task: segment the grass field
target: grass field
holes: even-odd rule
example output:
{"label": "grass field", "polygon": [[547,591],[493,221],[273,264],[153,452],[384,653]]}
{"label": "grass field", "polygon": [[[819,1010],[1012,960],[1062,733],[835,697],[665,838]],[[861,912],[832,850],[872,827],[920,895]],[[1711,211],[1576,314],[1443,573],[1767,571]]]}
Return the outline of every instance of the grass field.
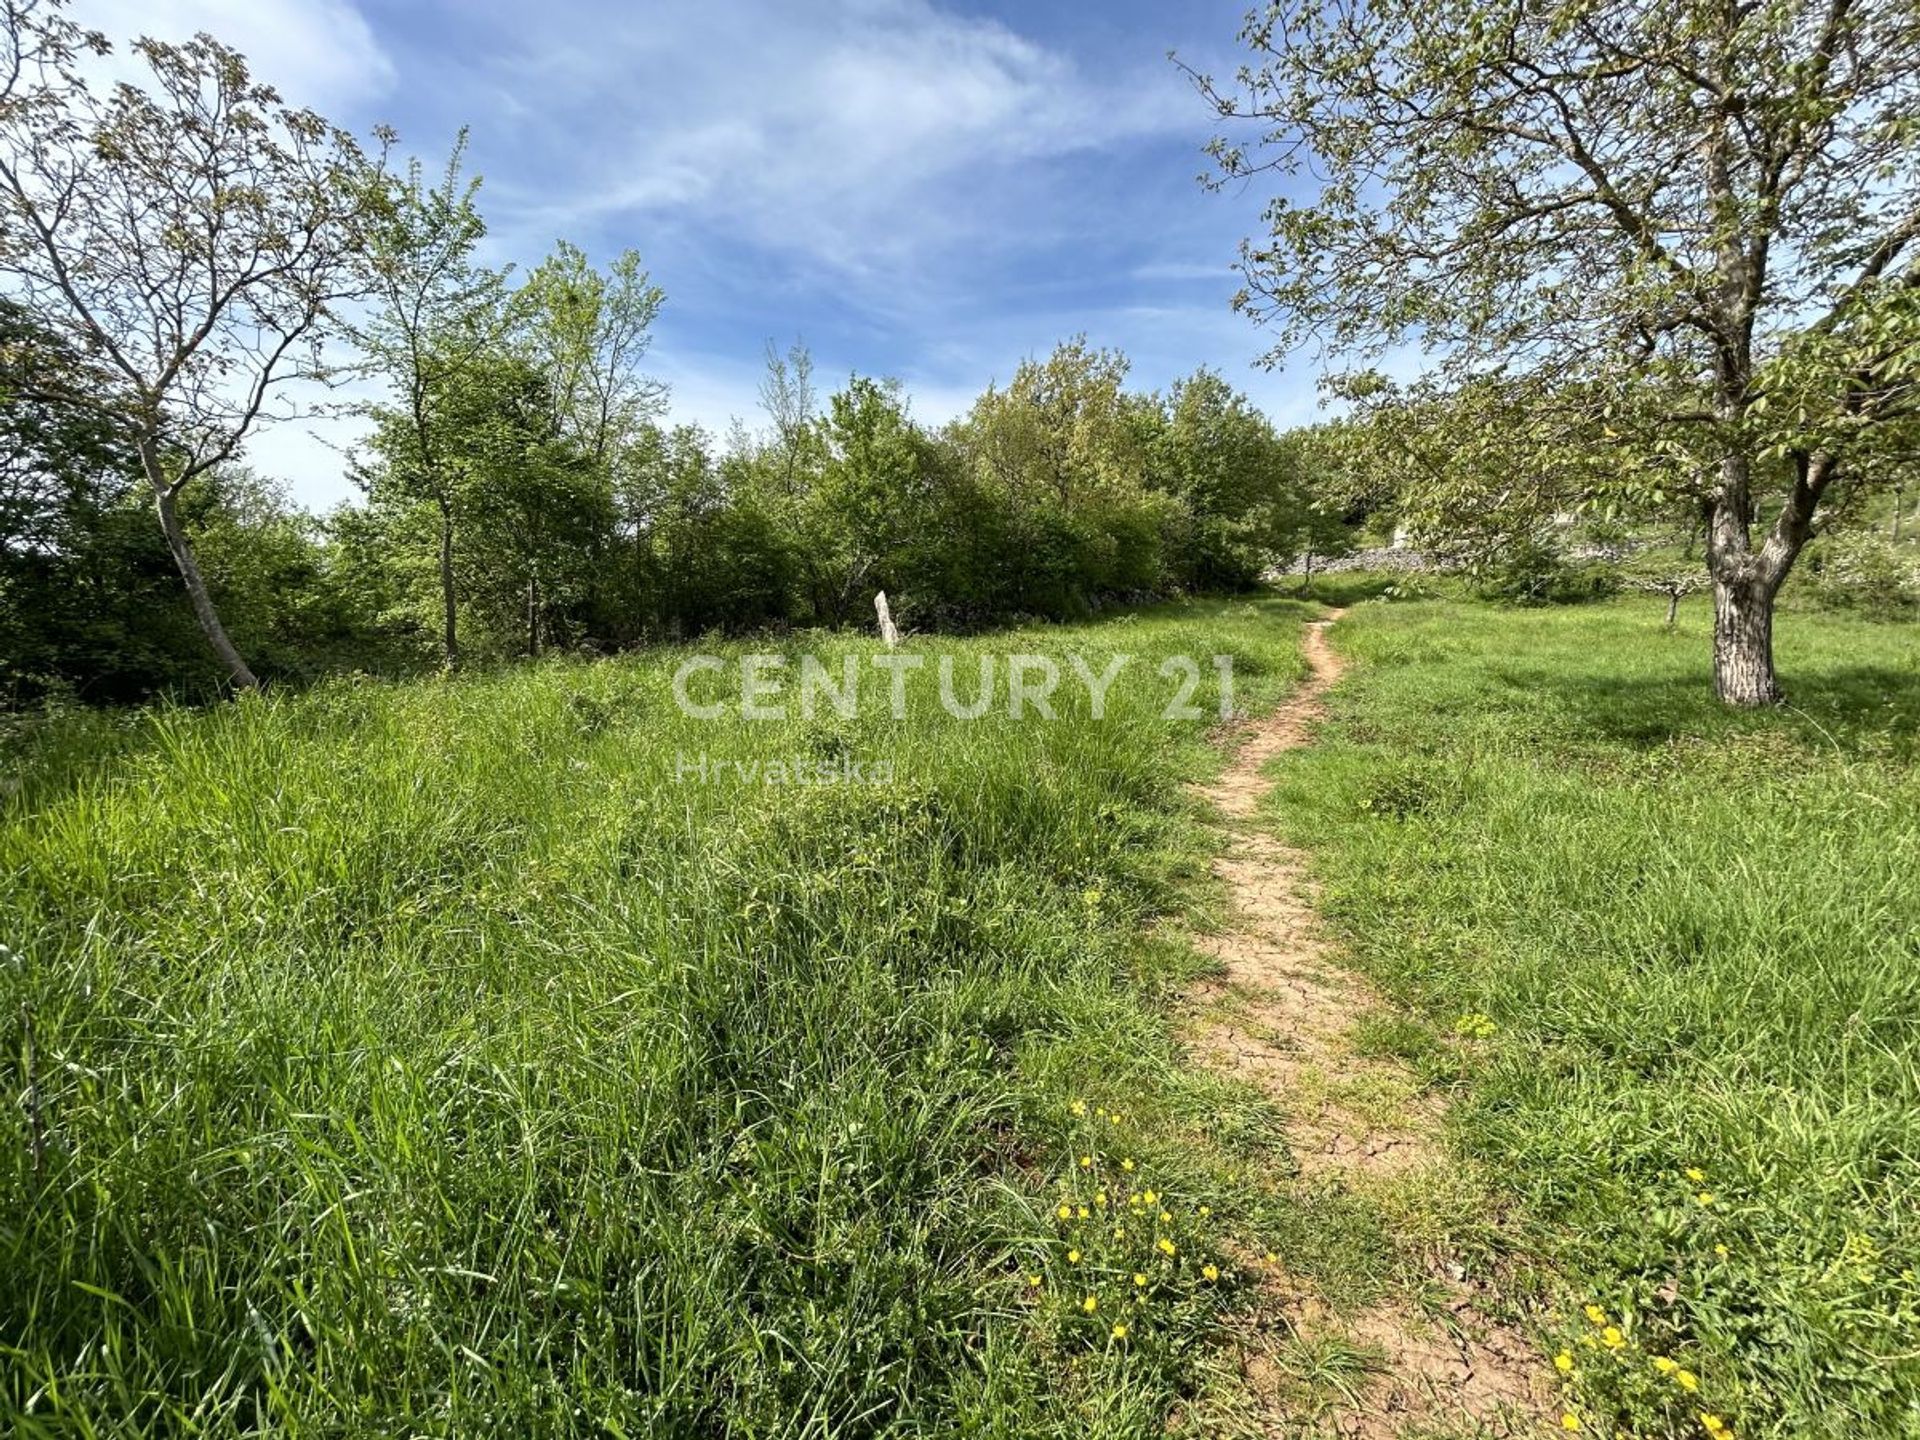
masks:
{"label": "grass field", "polygon": [[[1223,1241],[1197,1209],[1211,1201],[1310,1269],[1330,1241],[1309,1215],[1271,1213],[1193,1131],[1231,1132],[1243,1101],[1178,1068],[1157,995],[1195,961],[1181,943],[1147,936],[1150,917],[1188,903],[1206,842],[1180,783],[1212,765],[1213,653],[1231,650],[1242,704],[1268,701],[1298,674],[1299,603],[1172,606],[1090,627],[1041,629],[952,645],[965,698],[979,653],[1135,653],[1097,723],[1070,681],[1056,722],[953,719],[916,683],[904,721],[870,699],[856,718],[694,721],[670,699],[678,652],[413,684],[347,683],[205,711],[72,719],[15,747],[16,790],[0,834],[0,1090],[0,1431],[13,1436],[182,1434],[1159,1435],[1174,1398],[1199,1384],[1206,1336],[1234,1288],[1201,1272]],[[676,763],[793,757],[892,762],[892,782],[801,786],[675,779]],[[1124,1242],[1076,1212],[1131,1184],[1167,1197]],[[1163,720],[1172,687],[1153,664],[1174,651],[1198,656],[1207,720]],[[866,643],[821,636],[783,647],[867,662]]]}
{"label": "grass field", "polygon": [[[1527,612],[1450,600],[1357,604],[1333,635],[1355,660],[1318,746],[1280,759],[1270,821],[1310,850],[1355,958],[1403,1004],[1357,1035],[1449,1096],[1457,1167],[1445,1183],[1377,1196],[1296,1181],[1272,1111],[1179,1058],[1165,999],[1202,964],[1165,919],[1210,920],[1209,834],[1183,784],[1214,766],[1212,654],[1232,652],[1240,704],[1258,709],[1298,677],[1302,602],[1278,599],[1166,607],[1093,624],[934,643],[895,720],[876,676],[856,718],[690,719],[670,693],[681,651],[407,684],[348,682],[206,710],[72,716],[13,736],[0,854],[0,1431],[10,1435],[1146,1436],[1229,1433],[1250,1415],[1218,1340],[1257,1294],[1246,1260],[1265,1251],[1335,1308],[1419,1302],[1435,1248],[1499,1275],[1567,1357],[1566,1404],[1594,1434],[1702,1437],[1704,1412],[1742,1437],[1920,1434],[1920,781],[1920,638],[1909,628],[1795,613],[1781,625],[1793,710],[1731,716],[1709,699],[1702,615],[1665,632],[1657,600]],[[953,718],[935,701],[934,656],[954,655],[965,700],[979,655],[1133,653],[1098,722],[1070,677],[1053,721]],[[1349,1393],[1377,1360],[1302,1333],[1273,1352],[1304,1415]],[[706,761],[892,764],[883,783],[694,782]],[[1197,656],[1203,719],[1168,720],[1160,657]],[[865,664],[872,646],[822,635],[780,649]]]}
{"label": "grass field", "polygon": [[1728,714],[1709,698],[1704,605],[1697,600],[1668,633],[1657,601],[1523,612],[1455,602],[1359,605],[1334,633],[1354,666],[1319,745],[1284,759],[1269,813],[1282,832],[1313,850],[1329,907],[1362,964],[1408,1006],[1409,1018],[1375,1027],[1370,1042],[1407,1058],[1453,1096],[1452,1139],[1510,1211],[1457,1217],[1460,1234],[1499,1250],[1543,1294],[1575,1414],[1597,1433],[1701,1437],[1709,1414],[1738,1435],[1887,1437],[1920,1435],[1920,680],[1920,632],[1805,613],[1781,617],[1780,660],[1793,708],[1778,714]]}

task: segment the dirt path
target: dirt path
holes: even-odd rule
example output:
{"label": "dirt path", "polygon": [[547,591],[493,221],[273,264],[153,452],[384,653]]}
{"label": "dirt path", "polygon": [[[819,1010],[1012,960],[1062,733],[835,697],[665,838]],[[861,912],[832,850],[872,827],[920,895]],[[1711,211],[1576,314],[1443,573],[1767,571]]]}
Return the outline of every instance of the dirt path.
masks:
{"label": "dirt path", "polygon": [[[1260,1089],[1282,1112],[1299,1175],[1278,1183],[1290,1187],[1380,1194],[1421,1186],[1423,1174],[1438,1176],[1446,1163],[1436,1140],[1440,1109],[1398,1063],[1358,1054],[1351,1039],[1356,1022],[1382,1004],[1356,975],[1334,962],[1321,936],[1303,854],[1249,825],[1272,782],[1262,772],[1277,753],[1310,743],[1324,693],[1344,668],[1326,633],[1342,611],[1306,628],[1305,651],[1312,673],[1287,701],[1257,723],[1217,782],[1201,791],[1221,811],[1230,839],[1214,870],[1228,888],[1233,911],[1226,930],[1197,942],[1223,966],[1221,974],[1194,989],[1190,1044],[1202,1062]],[[1517,1333],[1487,1318],[1474,1294],[1443,1269],[1417,1278],[1426,1304],[1406,1296],[1341,1308],[1293,1278],[1276,1274],[1267,1289],[1269,1303],[1242,1335],[1242,1372],[1260,1406],[1255,1425],[1267,1434],[1390,1437],[1412,1434],[1537,1435],[1552,1390],[1542,1360]],[[1371,1356],[1371,1374],[1334,1388],[1334,1398],[1299,1383],[1287,1355],[1342,1347]]]}

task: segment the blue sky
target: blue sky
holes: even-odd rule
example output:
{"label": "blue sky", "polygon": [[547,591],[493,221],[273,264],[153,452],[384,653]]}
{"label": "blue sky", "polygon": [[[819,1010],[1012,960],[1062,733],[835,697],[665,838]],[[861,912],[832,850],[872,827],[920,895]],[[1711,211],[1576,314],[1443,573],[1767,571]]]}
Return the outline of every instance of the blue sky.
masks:
{"label": "blue sky", "polygon": [[[757,423],[755,394],[766,341],[806,340],[826,385],[856,371],[904,379],[922,419],[942,422],[1025,357],[1080,331],[1133,357],[1135,383],[1155,389],[1204,362],[1220,369],[1283,424],[1313,415],[1311,376],[1254,369],[1264,337],[1229,307],[1236,242],[1257,224],[1262,193],[1210,193],[1197,183],[1214,118],[1166,57],[1169,48],[1204,69],[1231,71],[1245,1],[944,4],[918,0],[74,0],[72,14],[120,41],[141,32],[172,38],[204,28],[248,53],[261,77],[355,130],[393,123],[406,149],[438,162],[464,123],[490,226],[491,260],[531,265],[564,236],[602,260],[633,246],[668,294],[649,367],[673,386],[672,414],[722,431],[734,414]],[[292,422],[261,437],[251,454],[313,507],[347,496],[335,447],[352,442],[350,424]]]}

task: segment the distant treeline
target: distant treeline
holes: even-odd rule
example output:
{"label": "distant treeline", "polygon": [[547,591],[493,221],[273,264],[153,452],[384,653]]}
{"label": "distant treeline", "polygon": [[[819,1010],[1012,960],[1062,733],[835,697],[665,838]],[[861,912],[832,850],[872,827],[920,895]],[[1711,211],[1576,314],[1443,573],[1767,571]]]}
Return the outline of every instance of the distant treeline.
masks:
{"label": "distant treeline", "polygon": [[[1161,395],[1125,391],[1125,358],[1072,340],[981,396],[966,416],[937,430],[914,421],[901,386],[857,376],[820,400],[805,350],[770,355],[761,429],[738,425],[723,443],[697,427],[661,425],[652,388],[634,386],[631,404],[609,407],[541,362],[528,336],[502,336],[426,398],[434,483],[420,476],[418,432],[409,408],[384,405],[352,472],[365,501],[313,517],[241,466],[219,467],[182,494],[182,515],[228,633],[262,678],[284,682],[345,669],[387,672],[564,650],[603,652],[715,630],[871,622],[873,592],[886,589],[903,624],[966,629],[1014,616],[1075,617],[1114,599],[1244,586],[1309,545],[1337,546],[1341,525],[1312,504],[1312,436],[1282,434],[1216,374],[1203,370]],[[214,694],[225,672],[202,636],[137,467],[112,427],[37,381],[74,363],[24,309],[7,303],[0,409],[0,662],[14,706],[65,693],[96,703],[132,702],[159,692]]]}
{"label": "distant treeline", "polygon": [[[94,89],[84,60],[111,47],[67,16],[60,0],[26,0],[0,22],[0,438],[0,706],[67,694],[102,703],[254,685],[345,668],[384,670],[572,650],[605,651],[717,629],[845,623],[870,616],[873,591],[886,588],[907,625],[971,627],[1011,615],[1073,616],[1116,597],[1245,584],[1331,523],[1309,503],[1305,454],[1212,372],[1202,370],[1161,396],[1126,392],[1126,359],[1076,340],[1024,365],[942,430],[916,423],[898,384],[856,376],[821,400],[805,350],[769,351],[760,430],[738,422],[723,444],[696,428],[666,426],[666,393],[642,368],[664,296],[630,250],[600,269],[569,243],[524,274],[482,263],[478,181],[461,176],[464,136],[439,174],[393,162],[397,136],[380,127],[366,143],[253,79],[243,56],[211,37],[130,47],[146,82]],[[296,379],[355,382],[369,437],[343,464],[365,502],[311,518],[243,467],[247,444]]]}
{"label": "distant treeline", "polygon": [[[570,243],[525,273],[482,263],[478,180],[463,177],[464,135],[441,172],[394,164],[394,132],[376,129],[370,146],[254,80],[242,56],[214,39],[134,45],[147,84],[93,89],[82,60],[108,46],[51,0],[29,0],[0,19],[0,369],[0,706],[65,694],[105,703],[294,679],[343,668],[387,670],[571,650],[602,652],[717,629],[846,623],[870,615],[873,591],[886,588],[907,625],[972,626],[1013,615],[1074,616],[1115,597],[1245,584],[1326,523],[1307,501],[1303,453],[1215,374],[1203,369],[1160,396],[1125,391],[1126,359],[1075,339],[981,396],[964,418],[937,431],[915,422],[898,384],[856,376],[822,399],[804,348],[769,353],[759,430],[737,421],[726,440],[665,423],[667,393],[643,368],[664,295],[630,250],[600,269]],[[297,379],[354,382],[368,438],[341,462],[365,502],[311,518],[243,467],[246,445]]]}

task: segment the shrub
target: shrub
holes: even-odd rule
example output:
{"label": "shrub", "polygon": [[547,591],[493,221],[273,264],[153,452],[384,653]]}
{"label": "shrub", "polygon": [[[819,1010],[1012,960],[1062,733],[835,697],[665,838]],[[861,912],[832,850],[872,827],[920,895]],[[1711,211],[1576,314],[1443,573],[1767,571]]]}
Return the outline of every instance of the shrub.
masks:
{"label": "shrub", "polygon": [[1854,533],[1827,538],[1807,555],[1804,590],[1814,602],[1827,608],[1856,611],[1875,618],[1898,619],[1920,615],[1920,551],[1894,544],[1878,534]]}

